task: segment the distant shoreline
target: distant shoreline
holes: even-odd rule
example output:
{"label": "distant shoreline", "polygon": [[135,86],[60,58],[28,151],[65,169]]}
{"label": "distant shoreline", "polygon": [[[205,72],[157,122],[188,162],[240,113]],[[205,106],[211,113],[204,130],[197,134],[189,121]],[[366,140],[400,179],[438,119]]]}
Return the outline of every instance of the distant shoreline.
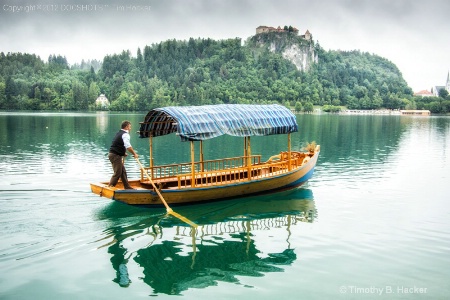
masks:
{"label": "distant shoreline", "polygon": [[[292,113],[297,114],[320,114],[324,113],[328,114],[351,115],[394,115],[403,116],[407,115],[424,116],[431,116],[430,110],[391,110],[387,109],[373,110],[352,110],[348,109],[342,110],[338,112],[324,112],[321,108],[317,108],[310,112],[296,111],[291,109]],[[117,114],[138,114],[147,113],[147,110],[143,111],[117,111],[83,110],[0,110],[0,114],[12,113],[35,114],[92,114],[98,113]],[[448,116],[450,114],[438,114],[434,113],[433,115]]]}
{"label": "distant shoreline", "polygon": [[400,115],[421,116],[430,116],[431,112],[428,110],[393,110],[384,109],[380,110],[345,110],[340,112],[340,114],[351,114],[376,115]]}
{"label": "distant shoreline", "polygon": [[[428,110],[404,110],[392,109],[366,110],[348,109],[344,109],[340,111],[330,112],[324,111],[320,108],[316,108],[311,112],[302,112],[291,110],[294,114],[326,114],[349,115],[382,115],[405,116],[432,116],[431,112]],[[449,116],[450,114],[433,113],[434,116]]]}

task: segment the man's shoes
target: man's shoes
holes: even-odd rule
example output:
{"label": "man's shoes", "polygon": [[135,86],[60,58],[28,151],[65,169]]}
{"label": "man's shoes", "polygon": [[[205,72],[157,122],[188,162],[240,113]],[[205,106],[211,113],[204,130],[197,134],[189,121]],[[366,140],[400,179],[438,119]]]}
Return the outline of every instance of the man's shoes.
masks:
{"label": "man's shoes", "polygon": [[128,190],[135,190],[135,188],[130,187],[128,187],[124,189]]}

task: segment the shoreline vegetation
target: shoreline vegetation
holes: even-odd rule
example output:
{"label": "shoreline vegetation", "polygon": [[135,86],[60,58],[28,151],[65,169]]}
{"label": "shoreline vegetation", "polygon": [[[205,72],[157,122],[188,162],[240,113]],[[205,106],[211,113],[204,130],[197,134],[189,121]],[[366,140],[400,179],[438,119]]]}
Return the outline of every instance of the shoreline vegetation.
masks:
{"label": "shoreline vegetation", "polygon": [[[260,33],[242,42],[240,38],[223,40],[201,39],[190,39],[186,41],[169,40],[139,49],[133,55],[128,49],[119,54],[106,55],[102,61],[83,61],[79,64],[69,65],[66,58],[60,55],[51,55],[46,62],[34,54],[22,53],[0,53],[0,111],[94,111],[103,110],[116,112],[127,111],[147,111],[157,107],[218,104],[267,104],[278,103],[299,112],[312,113],[317,106],[327,113],[339,112],[343,106],[350,110],[376,111],[381,110],[428,110],[433,114],[450,114],[450,97],[445,89],[436,97],[414,96],[396,65],[377,55],[356,51],[326,51],[312,40],[307,41],[289,33],[281,35],[270,33],[261,38]],[[297,56],[309,55],[315,58],[307,71],[298,69],[296,65],[283,57],[283,50],[293,45],[299,46]],[[102,105],[96,102],[100,95],[108,99]],[[281,46],[274,50],[269,46],[273,43]]]}
{"label": "shoreline vegetation", "polygon": [[[349,115],[391,115],[396,116],[405,115],[424,116],[450,116],[450,113],[432,113],[428,110],[390,110],[386,109],[372,110],[351,110],[344,108],[342,110],[330,112],[329,111],[325,111],[320,107],[314,107],[314,111],[297,111],[291,107],[290,110],[295,114],[326,114]],[[127,113],[134,114],[145,113],[149,112],[145,110],[141,111],[120,111],[98,110],[0,110],[0,114],[15,113],[19,113],[30,114],[34,113],[49,114],[70,114],[77,113],[81,114],[86,113],[92,114],[97,113],[114,114]]]}

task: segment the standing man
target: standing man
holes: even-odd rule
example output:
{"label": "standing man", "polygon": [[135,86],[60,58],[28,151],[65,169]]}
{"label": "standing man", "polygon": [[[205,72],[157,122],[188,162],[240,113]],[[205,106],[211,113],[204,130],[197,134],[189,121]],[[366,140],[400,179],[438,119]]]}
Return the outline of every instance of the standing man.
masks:
{"label": "standing man", "polygon": [[120,177],[125,189],[133,189],[130,185],[128,181],[126,170],[124,164],[123,157],[127,156],[126,152],[127,150],[132,154],[134,158],[138,158],[137,154],[132,147],[130,143],[130,137],[129,133],[131,129],[131,122],[126,120],[122,122],[121,126],[121,130],[116,134],[113,140],[110,148],[108,157],[112,165],[114,173],[110,181],[109,186],[114,187],[117,183]]}

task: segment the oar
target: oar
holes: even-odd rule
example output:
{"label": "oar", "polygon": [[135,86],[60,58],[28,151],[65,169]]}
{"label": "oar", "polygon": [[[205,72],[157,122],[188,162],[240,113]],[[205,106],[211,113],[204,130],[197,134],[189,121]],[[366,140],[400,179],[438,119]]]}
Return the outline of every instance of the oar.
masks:
{"label": "oar", "polygon": [[161,200],[166,208],[167,213],[172,215],[184,222],[195,228],[197,228],[197,224],[196,224],[185,217],[175,212],[171,209],[158,189],[155,185],[147,171],[144,168],[140,162],[138,158],[135,158],[140,167],[140,168],[147,177],[150,182]]}

